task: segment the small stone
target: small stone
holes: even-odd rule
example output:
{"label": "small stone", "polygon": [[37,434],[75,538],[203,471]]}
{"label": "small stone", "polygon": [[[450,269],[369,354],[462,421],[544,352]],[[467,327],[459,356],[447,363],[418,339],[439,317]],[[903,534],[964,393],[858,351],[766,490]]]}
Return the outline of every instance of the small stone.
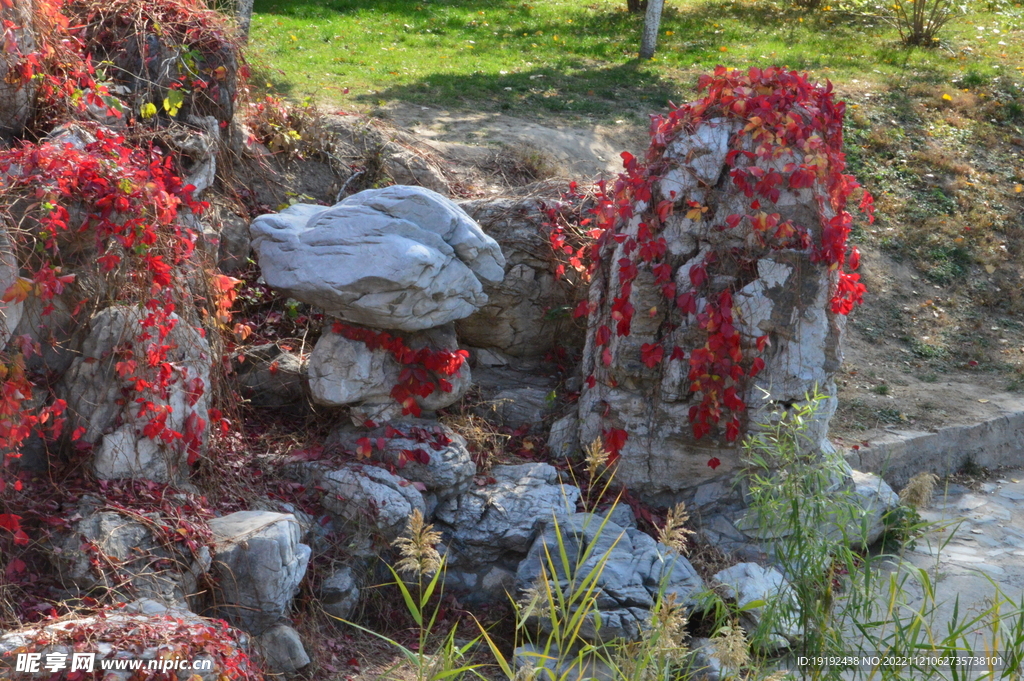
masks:
{"label": "small stone", "polygon": [[266,661],[270,671],[275,674],[291,674],[308,665],[311,661],[304,648],[297,631],[287,624],[280,623],[275,625],[254,639],[255,644]]}

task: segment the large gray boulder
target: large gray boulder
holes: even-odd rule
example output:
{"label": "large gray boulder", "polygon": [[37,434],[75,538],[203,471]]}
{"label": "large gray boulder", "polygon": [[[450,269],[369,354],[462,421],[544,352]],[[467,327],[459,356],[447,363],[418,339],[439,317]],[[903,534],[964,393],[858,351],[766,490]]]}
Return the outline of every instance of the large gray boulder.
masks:
{"label": "large gray boulder", "polygon": [[574,512],[581,491],[576,487],[559,483],[557,469],[548,464],[495,465],[490,474],[495,483],[477,487],[458,497],[441,503],[435,513],[440,528],[444,529],[453,564],[493,562],[506,552],[526,554],[541,527],[551,520]]}
{"label": "large gray boulder", "polygon": [[285,616],[305,574],[311,552],[308,546],[299,542],[301,528],[293,515],[261,511],[241,511],[209,521],[214,541],[214,566],[219,578],[218,612],[231,623],[253,634],[262,634]]}
{"label": "large gray boulder", "polygon": [[298,203],[277,214],[260,216],[251,224],[252,245],[267,283],[294,298],[317,306],[349,322],[379,328],[415,331],[435,327],[468,316],[487,301],[481,282],[499,283],[504,275],[504,258],[498,245],[463,211],[445,197],[423,187],[397,186],[358,193],[329,208]]}
{"label": "large gray boulder", "polygon": [[443,532],[444,551],[447,557],[446,585],[452,589],[469,592],[468,599],[483,602],[504,601],[515,589],[515,569],[524,557],[538,534],[554,518],[561,518],[573,513],[581,493],[577,487],[560,483],[557,470],[549,464],[495,465],[490,474],[490,484],[475,487],[456,497],[451,497],[439,503],[435,511],[436,527]]}
{"label": "large gray boulder", "polygon": [[[595,514],[577,513],[549,524],[535,542],[517,572],[517,585],[522,593],[534,588],[544,589],[542,585],[545,576],[552,588],[562,589],[566,596],[580,589],[591,574],[598,573],[593,587],[599,592],[596,604],[600,617],[588,613],[580,634],[589,640],[606,641],[618,638],[637,640],[650,617],[650,611],[658,597],[674,595],[677,603],[690,608],[696,605],[695,597],[704,587],[703,582],[687,559],[676,551],[634,528],[625,528]],[[550,629],[550,620],[540,616],[537,623],[543,628]],[[567,572],[561,557],[562,548],[570,561]]]}
{"label": "large gray boulder", "polygon": [[[131,377],[135,375],[157,384],[156,369],[146,368],[147,351],[157,332],[142,326],[142,311],[134,308],[115,306],[101,311],[90,322],[91,328],[80,353],[63,378],[59,392],[67,401],[72,428],[84,428],[81,441],[94,445],[93,473],[101,479],[138,478],[170,483],[184,477],[189,453],[186,444],[193,435],[196,439],[196,453],[205,451],[208,430],[200,425],[208,422],[208,407],[212,353],[206,339],[194,328],[173,314],[174,327],[160,342],[168,347],[167,363],[173,370],[167,391],[160,395],[155,389],[139,395],[154,404],[154,411],[142,415],[140,403],[123,397],[135,392]],[[165,430],[183,434],[183,438],[166,441],[158,435],[150,438],[142,433],[146,425],[161,411],[166,413]],[[136,361],[136,369],[123,374],[118,369],[118,362]]]}

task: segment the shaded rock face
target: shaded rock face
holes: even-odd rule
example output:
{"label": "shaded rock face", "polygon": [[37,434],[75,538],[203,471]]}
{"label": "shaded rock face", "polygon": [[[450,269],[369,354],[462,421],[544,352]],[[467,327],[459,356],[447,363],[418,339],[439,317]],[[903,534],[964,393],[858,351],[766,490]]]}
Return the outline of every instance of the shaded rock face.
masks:
{"label": "shaded rock face", "polygon": [[[26,56],[36,51],[37,47],[33,16],[34,3],[19,1],[0,6],[0,20],[14,24],[9,30],[5,29],[5,35],[11,42],[0,59],[0,141],[8,141],[21,133],[33,112],[33,102],[39,81],[33,78],[26,82],[21,82],[20,74],[16,71],[22,56]],[[11,53],[9,47],[16,47],[18,53]]]}
{"label": "shaded rock face", "polygon": [[435,512],[436,526],[442,533],[448,561],[446,581],[450,588],[470,590],[480,600],[504,600],[506,591],[512,591],[515,570],[544,526],[554,518],[561,518],[573,512],[580,495],[579,488],[559,483],[557,469],[547,464],[496,465],[490,473],[495,483],[473,488],[463,494],[441,502]]}
{"label": "shaded rock face", "polygon": [[321,602],[325,612],[338,619],[350,619],[360,599],[360,591],[351,567],[346,566],[335,571],[322,583],[320,593]]}
{"label": "shaded rock face", "polygon": [[[398,363],[387,349],[380,348],[372,350],[363,342],[349,339],[327,326],[310,355],[308,370],[310,391],[314,401],[325,406],[362,405],[370,419],[379,422],[390,420],[389,416],[401,414],[401,407],[391,398],[391,391],[397,385],[404,366]],[[433,393],[425,397],[416,396],[416,401],[423,410],[432,411],[449,406],[459,400],[469,388],[472,380],[470,367],[465,362],[455,375],[446,378],[429,372],[436,387]],[[452,352],[459,348],[453,325],[446,325],[418,332],[393,334],[403,339],[407,347],[415,351],[425,347]],[[451,391],[443,391],[439,382],[442,378],[450,384]],[[387,412],[383,418],[380,412]]]}
{"label": "shaded rock face", "polygon": [[[97,510],[100,505],[98,499],[83,499],[79,512],[82,516],[70,533],[57,536],[54,541],[54,550],[50,556],[65,586],[88,593],[98,588],[111,589],[125,601],[130,593],[133,597],[150,599],[168,606],[188,608],[186,598],[197,593],[197,579],[211,567],[210,551],[203,546],[195,557],[182,545],[169,546],[155,537],[152,528],[165,525],[166,521],[157,513],[146,514],[144,522],[113,511]],[[94,551],[100,556],[101,571],[93,567],[97,556]],[[117,576],[106,568],[117,565]],[[96,547],[86,551],[86,545]]]}
{"label": "shaded rock face", "polygon": [[[636,311],[629,335],[618,336],[612,301],[622,293],[620,261],[629,257],[624,244],[609,240],[590,289],[591,308],[582,374],[587,378],[579,401],[580,443],[589,443],[608,429],[624,429],[629,435],[621,454],[618,480],[649,499],[663,501],[691,497],[698,486],[716,480],[728,480],[740,464],[739,447],[725,438],[725,419],[702,439],[695,439],[689,415],[703,397],[691,391],[689,356],[709,338],[695,314],[667,313],[670,306],[651,270],[640,268],[627,299]],[[738,386],[738,396],[747,405],[742,417],[745,428],[770,421],[770,414],[803,402],[809,392],[818,391],[825,396],[808,432],[808,446],[828,446],[824,436],[837,403],[833,377],[842,360],[841,347],[845,318],[832,313],[829,303],[837,281],[826,263],[812,262],[811,249],[765,249],[753,268],[714,276],[713,286],[733,288],[733,322],[743,346],[745,367],[753,360],[757,338],[768,335],[771,344],[758,354],[767,365],[755,377]],[[681,133],[663,152],[668,169],[654,187],[652,202],[673,201],[675,209],[661,227],[666,247],[664,262],[670,266],[676,295],[694,294],[697,314],[707,310],[709,302],[691,280],[691,268],[702,264],[708,254],[746,248],[758,239],[745,221],[735,228],[724,228],[726,216],[750,214],[749,199],[731,180],[725,158],[731,150],[751,151],[757,144],[748,136],[736,136],[738,125],[721,118],[703,122],[692,134]],[[780,187],[779,200],[767,209],[818,234],[821,224],[834,216],[821,182],[807,188]],[[643,361],[643,346],[665,347],[664,360],[650,367]],[[759,158],[752,163],[769,171],[800,159],[787,155],[768,164]],[[645,204],[641,204],[623,233],[636,238]],[[688,219],[689,202],[709,207],[709,219]],[[668,358],[674,347],[686,353],[684,360]],[[597,337],[601,328],[612,330],[607,340]],[[712,457],[722,462],[716,470],[707,465]]]}
{"label": "shaded rock face", "polygon": [[214,540],[214,568],[217,572],[220,591],[218,612],[236,626],[254,634],[262,634],[288,614],[293,599],[305,574],[311,552],[308,546],[300,543],[300,527],[293,515],[261,511],[241,511],[209,521]]}
{"label": "shaded rock face", "polygon": [[298,633],[293,627],[284,623],[278,623],[254,639],[255,646],[260,652],[266,662],[270,672],[279,675],[290,675],[309,664],[311,660],[305,651]]}
{"label": "shaded rock face", "polygon": [[[532,546],[526,558],[519,566],[516,577],[520,593],[543,584],[543,574],[554,589],[556,585],[567,595],[578,589],[588,576],[597,572],[595,587],[600,593],[596,603],[600,618],[589,613],[580,634],[592,641],[608,641],[615,638],[638,639],[650,616],[650,611],[659,595],[674,595],[677,603],[692,609],[696,604],[696,596],[705,586],[687,559],[674,550],[632,527],[623,527],[598,515],[577,512],[548,525]],[[569,559],[569,569],[567,573],[560,556],[562,547]],[[551,624],[542,617],[537,620],[542,628]]]}
{"label": "shaded rock face", "polygon": [[[142,431],[152,415],[140,415],[140,405],[133,400],[124,400],[124,394],[134,394],[133,384],[118,373],[117,364],[128,356],[126,350],[142,366],[145,362],[147,347],[153,339],[140,340],[143,329],[139,310],[123,307],[110,307],[97,314],[91,321],[91,329],[83,344],[80,357],[76,358],[61,381],[60,394],[67,400],[72,426],[84,428],[81,440],[94,445],[93,472],[101,479],[137,478],[163,482],[175,481],[184,473],[187,456],[184,440],[168,442],[143,436]],[[170,347],[167,360],[175,369],[167,392],[163,395],[147,392],[143,396],[159,408],[168,408],[165,425],[171,430],[184,434],[200,420],[205,424],[209,421],[207,412],[212,356],[208,343],[194,328],[172,315],[177,322],[162,343]],[[207,432],[204,428],[200,434],[201,448],[205,448]],[[202,395],[195,389],[202,386]]]}
{"label": "shaded rock face", "polygon": [[267,284],[346,321],[377,328],[415,331],[436,327],[469,315],[487,301],[481,282],[499,282],[503,276],[504,259],[497,243],[485,234],[458,206],[435,192],[419,187],[396,186],[354,194],[332,208],[297,204],[277,214],[260,216],[251,224],[252,243]]}
{"label": "shaded rock face", "polygon": [[236,357],[234,365],[235,377],[242,396],[255,406],[271,408],[293,407],[304,402],[307,368],[305,362],[295,353],[283,350],[274,343],[248,348],[245,353],[245,362]]}
{"label": "shaded rock face", "polygon": [[583,333],[573,324],[570,314],[558,314],[558,310],[575,303],[570,287],[556,277],[553,270],[552,253],[542,201],[535,199],[503,199],[464,200],[459,206],[479,223],[485,232],[500,244],[506,259],[504,279],[497,283],[484,283],[484,291],[488,297],[487,303],[471,315],[457,322],[457,329],[463,342],[471,346],[496,349],[512,357],[541,358],[557,345],[579,348],[584,343]]}
{"label": "shaded rock face", "polygon": [[488,367],[477,369],[474,373],[474,385],[479,390],[480,402],[473,407],[473,411],[485,419],[513,429],[527,426],[532,430],[541,430],[544,422],[554,411],[557,405],[556,397],[558,386],[557,378],[517,371],[507,367]]}

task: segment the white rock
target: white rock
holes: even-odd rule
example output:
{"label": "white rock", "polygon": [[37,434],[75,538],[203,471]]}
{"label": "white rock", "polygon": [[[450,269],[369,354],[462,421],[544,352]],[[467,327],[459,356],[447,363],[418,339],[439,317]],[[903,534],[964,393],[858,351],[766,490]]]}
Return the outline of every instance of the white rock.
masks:
{"label": "white rock", "polygon": [[[741,614],[741,623],[750,638],[761,625],[766,609],[772,609],[772,630],[759,633],[765,634],[770,647],[782,647],[800,636],[799,605],[796,601],[794,592],[785,577],[773,567],[763,567],[755,563],[748,562],[737,564],[715,574],[713,580],[724,586],[727,597],[734,599],[740,608],[745,608],[759,600],[763,605],[748,608]],[[782,609],[789,612],[784,615]]]}
{"label": "white rock", "polygon": [[263,275],[269,285],[350,322],[380,328],[413,331],[435,327],[468,316],[488,301],[480,280],[501,281],[504,263],[498,244],[484,234],[461,209],[444,197],[423,188],[404,186],[358,193],[331,208],[296,204],[278,214],[260,216],[251,224],[252,246],[258,256]]}
{"label": "white rock", "polygon": [[285,616],[305,574],[311,552],[308,546],[299,542],[301,528],[293,515],[261,511],[242,511],[214,519],[209,522],[215,544],[214,564],[219,575],[219,609],[229,621],[253,634],[261,634]]}

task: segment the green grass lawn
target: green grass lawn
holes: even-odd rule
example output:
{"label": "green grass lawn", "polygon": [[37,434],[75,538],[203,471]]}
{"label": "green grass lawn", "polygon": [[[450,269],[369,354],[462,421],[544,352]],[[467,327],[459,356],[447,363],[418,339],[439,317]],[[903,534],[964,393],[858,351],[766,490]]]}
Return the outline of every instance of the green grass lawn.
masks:
{"label": "green grass lawn", "polygon": [[647,63],[635,59],[643,17],[625,12],[625,0],[533,0],[529,3],[500,0],[256,0],[251,37],[257,62],[264,63],[275,88],[293,98],[311,95],[342,105],[373,105],[394,100],[453,107],[525,113],[609,117],[630,110],[648,110],[691,96],[694,77],[720,64],[739,66],[781,64],[840,82],[862,79],[881,85],[910,78],[917,82],[947,83],[966,74],[986,82],[996,77],[1020,81],[1024,54],[1024,12],[1020,4],[976,3],[972,12],[956,18],[944,32],[941,48],[903,49],[896,33],[872,5],[838,5],[811,12],[777,0],[667,0],[656,59]]}

